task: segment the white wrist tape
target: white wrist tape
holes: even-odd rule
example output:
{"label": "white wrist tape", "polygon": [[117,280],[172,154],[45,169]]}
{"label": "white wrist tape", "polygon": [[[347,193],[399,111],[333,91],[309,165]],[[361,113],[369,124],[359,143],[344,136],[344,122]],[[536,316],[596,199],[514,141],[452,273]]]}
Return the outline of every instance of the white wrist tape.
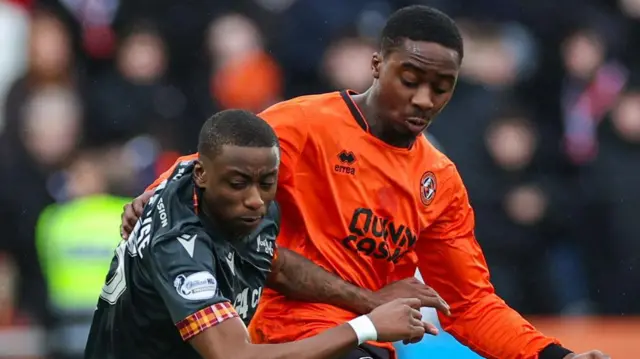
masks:
{"label": "white wrist tape", "polygon": [[352,328],[355,332],[358,339],[358,346],[368,341],[377,341],[377,331],[373,323],[367,315],[362,315],[348,322],[348,323]]}

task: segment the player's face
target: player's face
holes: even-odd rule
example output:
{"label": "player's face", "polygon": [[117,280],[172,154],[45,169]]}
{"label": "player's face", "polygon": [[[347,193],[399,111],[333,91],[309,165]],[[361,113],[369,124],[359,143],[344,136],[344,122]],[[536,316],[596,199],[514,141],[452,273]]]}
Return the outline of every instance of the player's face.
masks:
{"label": "player's face", "polygon": [[406,40],[401,48],[389,52],[383,56],[375,53],[372,61],[373,69],[373,75],[375,79],[374,89],[377,93],[377,107],[381,119],[388,121],[391,128],[401,134],[412,135],[416,136],[422,133],[449,101],[453,93],[459,70],[459,57],[456,51],[435,43]]}
{"label": "player's face", "polygon": [[195,168],[195,179],[198,186],[204,189],[203,194],[207,213],[232,233],[239,235],[246,235],[255,229],[265,215],[271,202],[275,198],[277,184],[279,160],[279,150],[276,146],[267,148],[262,147],[256,148],[224,145],[221,152],[211,159],[206,156],[201,156],[199,163]]}

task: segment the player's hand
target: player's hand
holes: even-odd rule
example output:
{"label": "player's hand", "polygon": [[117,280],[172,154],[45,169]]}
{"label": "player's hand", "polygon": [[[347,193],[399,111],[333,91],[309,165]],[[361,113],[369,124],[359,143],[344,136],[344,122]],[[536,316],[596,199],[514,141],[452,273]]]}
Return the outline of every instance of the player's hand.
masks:
{"label": "player's hand", "polygon": [[611,359],[610,355],[605,354],[600,351],[596,350],[594,350],[586,353],[578,354],[570,354],[564,357],[564,359]]}
{"label": "player's hand", "polygon": [[447,316],[451,315],[449,306],[434,289],[426,285],[413,276],[399,281],[394,282],[382,288],[374,293],[380,303],[384,303],[399,298],[418,298],[421,302],[421,307],[431,307],[436,309]]}
{"label": "player's hand", "polygon": [[378,335],[378,341],[383,342],[393,342],[401,340],[407,343],[414,343],[420,341],[425,333],[434,335],[438,334],[438,329],[431,324],[422,321],[422,315],[419,310],[421,305],[421,300],[414,298],[403,298],[391,301],[376,308],[368,315],[375,327]]}
{"label": "player's hand", "polygon": [[142,214],[145,204],[149,201],[153,194],[153,191],[147,191],[142,194],[133,200],[131,203],[127,204],[123,207],[123,212],[121,216],[122,223],[121,224],[121,235],[124,240],[128,239],[136,223]]}

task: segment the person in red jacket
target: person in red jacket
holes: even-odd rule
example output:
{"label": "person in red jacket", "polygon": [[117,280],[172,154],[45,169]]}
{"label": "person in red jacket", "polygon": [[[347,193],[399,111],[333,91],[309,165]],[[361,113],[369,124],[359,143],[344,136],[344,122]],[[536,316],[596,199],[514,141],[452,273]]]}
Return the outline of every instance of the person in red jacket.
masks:
{"label": "person in red jacket", "polygon": [[[374,80],[372,87],[362,94],[346,91],[300,97],[274,105],[258,115],[274,128],[280,140],[282,157],[276,198],[282,208],[282,227],[277,244],[299,253],[346,281],[372,292],[410,279],[418,267],[424,279],[450,305],[450,315],[439,314],[443,327],[463,344],[485,358],[506,359],[538,358],[543,359],[603,359],[609,357],[597,350],[577,355],[560,345],[559,341],[542,334],[497,296],[490,282],[486,261],[474,235],[474,216],[465,187],[454,164],[427,141],[423,132],[449,101],[453,93],[463,56],[462,39],[454,21],[444,14],[427,6],[410,6],[397,11],[388,20],[382,34],[381,51],[373,55],[371,66]],[[249,327],[252,340],[258,343],[281,343],[310,337],[355,317],[354,311],[366,312],[371,306],[353,294],[324,287],[324,297],[315,297],[315,303],[294,300],[274,290],[265,290],[256,314]],[[390,344],[371,342],[343,358],[395,358],[395,352]],[[123,214],[123,231],[129,232],[144,197],[140,197]],[[338,304],[337,297],[352,305],[340,305],[346,310],[327,303]],[[197,159],[196,154],[178,160]],[[166,178],[165,174],[150,189]]]}

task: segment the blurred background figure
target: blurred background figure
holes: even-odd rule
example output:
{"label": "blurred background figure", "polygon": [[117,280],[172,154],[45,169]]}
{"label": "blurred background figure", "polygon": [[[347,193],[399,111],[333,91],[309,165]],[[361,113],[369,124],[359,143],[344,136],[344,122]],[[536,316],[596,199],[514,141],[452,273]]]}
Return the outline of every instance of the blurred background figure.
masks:
{"label": "blurred background figure", "polygon": [[207,34],[207,45],[211,62],[210,79],[211,99],[217,101],[222,108],[240,108],[257,112],[277,102],[281,99],[282,84],[281,71],[274,59],[265,51],[261,33],[254,22],[243,15],[236,14],[222,16],[212,22]]}
{"label": "blurred background figure", "polygon": [[363,92],[372,84],[371,69],[371,54],[377,51],[374,43],[358,37],[344,37],[332,43],[327,49],[324,56],[319,78],[324,81],[330,90],[350,89],[357,92]]}
{"label": "blurred background figure", "polygon": [[[430,129],[427,138],[456,162],[476,211],[477,237],[484,249],[496,290],[509,304],[542,326],[545,333],[561,335],[571,348],[601,347],[620,359],[640,349],[624,345],[626,336],[640,331],[640,259],[640,76],[640,0],[568,0],[564,1],[452,0],[242,0],[226,1],[120,0],[0,0],[0,230],[0,358],[76,358],[81,352],[90,318],[118,238],[119,213],[124,201],[139,193],[180,154],[194,151],[200,125],[211,113],[228,108],[242,108],[258,112],[284,98],[347,88],[363,92],[371,83],[371,54],[377,50],[377,37],[388,15],[399,7],[419,2],[437,7],[455,18],[464,36],[466,54],[453,98]],[[401,359],[428,354],[449,358],[478,358],[444,333],[401,352]],[[581,333],[607,327],[607,333],[584,339]]]}
{"label": "blurred background figure", "polygon": [[47,287],[47,309],[52,318],[47,335],[46,348],[51,357],[65,359],[82,358],[96,303],[96,293],[100,293],[104,280],[104,271],[113,256],[113,248],[120,241],[118,216],[124,205],[131,199],[106,194],[113,190],[109,187],[112,176],[104,172],[109,169],[107,157],[114,154],[97,150],[85,150],[77,155],[67,168],[60,174],[61,190],[64,200],[46,207],[39,216],[36,228],[36,247]]}

